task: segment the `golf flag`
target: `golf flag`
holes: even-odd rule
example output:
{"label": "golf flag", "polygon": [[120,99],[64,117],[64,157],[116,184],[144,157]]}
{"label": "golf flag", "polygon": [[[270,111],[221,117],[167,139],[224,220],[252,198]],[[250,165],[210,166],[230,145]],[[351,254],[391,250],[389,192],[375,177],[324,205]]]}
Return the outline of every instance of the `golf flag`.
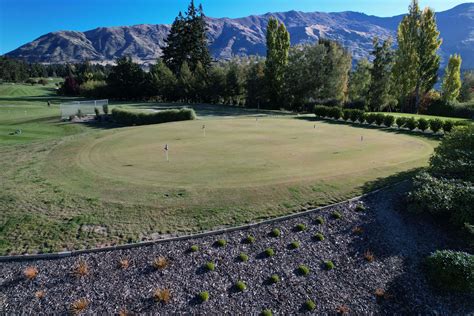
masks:
{"label": "golf flag", "polygon": [[164,150],[167,151],[168,151],[169,147],[168,149],[168,144],[165,144]]}
{"label": "golf flag", "polygon": [[169,150],[168,144],[165,144],[164,150],[166,154],[166,159],[169,163],[168,149]]}

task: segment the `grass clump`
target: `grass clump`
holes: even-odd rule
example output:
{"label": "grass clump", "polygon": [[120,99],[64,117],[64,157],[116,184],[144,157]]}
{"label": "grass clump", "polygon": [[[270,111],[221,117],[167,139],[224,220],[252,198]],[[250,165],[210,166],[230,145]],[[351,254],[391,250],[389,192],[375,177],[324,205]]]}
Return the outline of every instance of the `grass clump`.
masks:
{"label": "grass clump", "polygon": [[166,304],[170,302],[171,298],[171,293],[169,289],[156,289],[153,295],[154,300],[157,302],[163,303]]}
{"label": "grass clump", "polygon": [[318,216],[315,220],[316,223],[320,225],[324,224],[324,219],[320,216]]}
{"label": "grass clump", "polygon": [[85,298],[82,298],[75,301],[71,304],[70,309],[71,313],[75,315],[79,314],[85,310],[89,305],[89,301]]}
{"label": "grass clump", "polygon": [[215,246],[222,247],[223,247],[227,245],[227,241],[223,239],[218,239],[220,240],[217,240],[215,244],[217,245]]}
{"label": "grass clump", "polygon": [[300,243],[296,241],[292,241],[294,242],[290,243],[289,247],[291,248],[289,249],[296,249],[300,247]]}
{"label": "grass clump", "polygon": [[280,282],[280,278],[278,274],[274,274],[269,278],[269,282],[272,284],[275,284],[279,282]]}
{"label": "grass clump", "polygon": [[238,257],[241,262],[245,262],[248,261],[249,257],[246,253],[240,253]]}
{"label": "grass clump", "polygon": [[324,265],[326,270],[331,270],[335,268],[335,267],[334,263],[330,260],[326,260],[328,261],[324,261]]}
{"label": "grass clump", "polygon": [[248,244],[252,244],[255,243],[255,237],[251,235],[248,235],[244,240],[244,242]]}
{"label": "grass clump", "polygon": [[38,270],[37,268],[33,266],[28,266],[30,267],[25,268],[23,272],[24,277],[29,280],[32,280],[36,278],[38,274]]}
{"label": "grass clump", "polygon": [[373,262],[375,259],[375,257],[373,253],[369,250],[366,250],[364,254],[364,258],[369,262]]}
{"label": "grass clump", "polygon": [[263,316],[272,316],[273,314],[271,310],[270,309],[266,309],[262,311],[260,315]]}
{"label": "grass clump", "polygon": [[304,305],[305,309],[309,311],[313,311],[316,307],[316,306],[315,302],[311,300],[307,300]]}
{"label": "grass clump", "polygon": [[35,293],[35,297],[41,300],[42,299],[46,296],[46,292],[44,290],[40,290],[36,292]]}
{"label": "grass clump", "polygon": [[242,281],[237,281],[234,286],[237,291],[242,292],[247,289],[247,285]]}
{"label": "grass clump", "polygon": [[315,234],[314,237],[315,239],[319,241],[323,241],[325,238],[323,234],[319,232]]}
{"label": "grass clump", "polygon": [[169,264],[168,260],[164,257],[160,256],[160,257],[154,259],[152,266],[157,270],[162,270],[166,268]]}
{"label": "grass clump", "polygon": [[203,291],[198,294],[198,297],[201,302],[205,302],[209,300],[209,292],[207,291]]}
{"label": "grass clump", "polygon": [[355,211],[359,212],[363,212],[367,209],[366,208],[364,205],[360,204],[359,204],[355,207]]}
{"label": "grass clump", "polygon": [[332,214],[332,218],[336,219],[340,219],[342,218],[342,214],[340,212],[336,211],[335,210]]}
{"label": "grass clump", "polygon": [[306,225],[302,223],[300,223],[295,226],[295,230],[299,232],[306,230]]}
{"label": "grass clump", "polygon": [[272,229],[271,234],[272,237],[279,237],[281,235],[281,231],[277,228],[273,228],[275,229]]}
{"label": "grass clump", "polygon": [[190,252],[195,252],[199,251],[199,246],[195,245],[192,245],[189,249]]}
{"label": "grass clump", "polygon": [[204,268],[208,271],[214,271],[215,269],[215,263],[211,262],[207,262],[204,267],[206,267]]}
{"label": "grass clump", "polygon": [[76,264],[73,269],[73,275],[75,275],[77,277],[84,277],[88,275],[89,273],[89,267],[86,261],[82,260],[79,260]]}
{"label": "grass clump", "polygon": [[267,257],[271,257],[274,256],[275,253],[273,249],[271,248],[266,248],[264,252]]}
{"label": "grass clump", "polygon": [[309,274],[310,272],[310,268],[305,265],[299,265],[299,266],[297,270],[300,274],[305,276]]}
{"label": "grass clump", "polygon": [[123,270],[128,268],[130,264],[129,260],[125,258],[121,258],[123,259],[120,259],[118,263],[118,267]]}

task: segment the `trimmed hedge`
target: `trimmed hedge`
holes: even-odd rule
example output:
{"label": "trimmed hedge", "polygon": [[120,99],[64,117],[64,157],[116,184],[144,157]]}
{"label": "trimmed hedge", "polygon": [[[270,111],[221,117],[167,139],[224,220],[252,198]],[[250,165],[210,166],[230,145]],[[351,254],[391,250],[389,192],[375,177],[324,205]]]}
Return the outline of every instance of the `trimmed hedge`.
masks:
{"label": "trimmed hedge", "polygon": [[114,108],[112,111],[112,117],[115,122],[124,125],[132,126],[133,125],[143,125],[156,124],[177,121],[194,120],[196,117],[194,110],[186,108],[180,109],[173,109],[147,113],[148,112],[142,112],[127,110],[119,108]]}
{"label": "trimmed hedge", "polygon": [[442,251],[436,251],[426,258],[427,273],[431,280],[436,286],[446,288],[451,290],[467,292],[474,292],[474,255],[463,252],[459,252],[448,250],[444,250]]}

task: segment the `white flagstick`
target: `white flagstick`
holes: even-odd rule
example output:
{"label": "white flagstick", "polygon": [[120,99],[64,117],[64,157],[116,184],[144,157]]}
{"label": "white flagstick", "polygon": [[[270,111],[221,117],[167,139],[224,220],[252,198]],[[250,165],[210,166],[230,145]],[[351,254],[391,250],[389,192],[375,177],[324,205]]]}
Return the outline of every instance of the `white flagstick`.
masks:
{"label": "white flagstick", "polygon": [[361,134],[361,143],[363,140],[363,136]]}
{"label": "white flagstick", "polygon": [[204,138],[206,136],[206,132],[205,125],[202,126]]}

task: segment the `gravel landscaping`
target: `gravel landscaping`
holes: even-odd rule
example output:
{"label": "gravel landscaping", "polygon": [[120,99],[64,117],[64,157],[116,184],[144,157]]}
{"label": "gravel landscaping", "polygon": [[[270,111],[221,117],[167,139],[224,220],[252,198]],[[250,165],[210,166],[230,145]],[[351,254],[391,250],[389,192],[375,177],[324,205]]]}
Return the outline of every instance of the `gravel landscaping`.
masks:
{"label": "gravel landscaping", "polygon": [[[434,249],[456,248],[456,243],[435,226],[427,221],[404,213],[401,195],[408,188],[406,183],[362,199],[330,207],[283,221],[216,235],[177,241],[170,241],[137,248],[80,255],[61,259],[0,263],[0,313],[61,314],[73,311],[91,314],[124,312],[128,313],[257,314],[270,309],[273,314],[320,313],[338,313],[461,314],[474,313],[474,296],[466,294],[448,293],[432,290],[422,272],[421,260]],[[29,280],[24,273],[26,267],[36,267],[28,272]],[[276,227],[281,234],[271,234]]]}

